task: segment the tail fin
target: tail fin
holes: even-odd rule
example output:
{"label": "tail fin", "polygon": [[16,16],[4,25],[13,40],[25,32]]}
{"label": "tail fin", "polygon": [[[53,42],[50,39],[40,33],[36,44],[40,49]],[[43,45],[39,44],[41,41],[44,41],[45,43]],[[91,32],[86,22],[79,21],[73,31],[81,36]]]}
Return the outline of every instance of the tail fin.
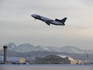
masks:
{"label": "tail fin", "polygon": [[55,21],[59,21],[60,22],[64,25],[65,25],[65,20],[66,22],[67,17],[63,18],[62,20],[56,19],[55,20]]}
{"label": "tail fin", "polygon": [[67,18],[66,17],[62,19],[62,23],[64,23],[65,22]]}

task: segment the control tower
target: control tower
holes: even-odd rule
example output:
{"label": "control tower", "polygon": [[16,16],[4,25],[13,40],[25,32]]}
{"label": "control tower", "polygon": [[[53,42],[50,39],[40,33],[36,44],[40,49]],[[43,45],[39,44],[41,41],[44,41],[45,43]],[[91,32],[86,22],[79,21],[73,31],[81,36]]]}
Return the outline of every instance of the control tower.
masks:
{"label": "control tower", "polygon": [[7,49],[8,47],[7,46],[3,46],[4,52],[4,63],[7,63]]}

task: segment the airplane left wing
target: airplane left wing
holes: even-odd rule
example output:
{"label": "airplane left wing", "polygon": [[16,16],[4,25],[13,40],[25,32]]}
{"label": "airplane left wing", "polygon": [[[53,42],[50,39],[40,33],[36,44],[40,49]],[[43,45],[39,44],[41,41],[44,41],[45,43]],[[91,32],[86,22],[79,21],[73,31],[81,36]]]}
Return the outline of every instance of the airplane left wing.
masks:
{"label": "airplane left wing", "polygon": [[49,24],[54,20],[48,20],[44,21],[47,25],[51,25]]}

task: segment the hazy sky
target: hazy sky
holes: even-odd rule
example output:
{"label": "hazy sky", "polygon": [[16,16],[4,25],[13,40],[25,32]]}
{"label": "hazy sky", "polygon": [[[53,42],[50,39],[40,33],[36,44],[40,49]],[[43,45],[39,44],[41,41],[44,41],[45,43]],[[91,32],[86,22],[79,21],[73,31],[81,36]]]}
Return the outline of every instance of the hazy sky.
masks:
{"label": "hazy sky", "polygon": [[[63,47],[66,46],[73,46],[78,47],[82,49],[93,49],[93,0],[0,0],[0,45],[3,45],[9,43],[9,42],[13,42],[18,45],[25,43],[29,43],[34,45],[51,46]],[[61,19],[65,17],[67,17],[67,21],[64,23],[67,25],[63,26],[59,26],[51,25],[49,26],[44,23],[44,22],[37,20],[35,22],[35,19],[31,17],[31,14],[38,14],[49,18],[54,19],[56,18]]]}

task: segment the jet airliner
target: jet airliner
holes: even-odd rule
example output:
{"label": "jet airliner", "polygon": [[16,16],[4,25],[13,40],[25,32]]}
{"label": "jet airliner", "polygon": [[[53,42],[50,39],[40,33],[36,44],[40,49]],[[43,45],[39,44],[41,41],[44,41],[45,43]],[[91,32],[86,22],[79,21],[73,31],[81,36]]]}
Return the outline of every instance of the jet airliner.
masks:
{"label": "jet airliner", "polygon": [[60,25],[64,26],[65,24],[65,22],[67,18],[66,17],[61,20],[57,19],[53,20],[42,16],[36,14],[32,14],[31,16],[36,19],[40,20],[44,22],[48,25],[50,26],[50,24],[56,25]]}

